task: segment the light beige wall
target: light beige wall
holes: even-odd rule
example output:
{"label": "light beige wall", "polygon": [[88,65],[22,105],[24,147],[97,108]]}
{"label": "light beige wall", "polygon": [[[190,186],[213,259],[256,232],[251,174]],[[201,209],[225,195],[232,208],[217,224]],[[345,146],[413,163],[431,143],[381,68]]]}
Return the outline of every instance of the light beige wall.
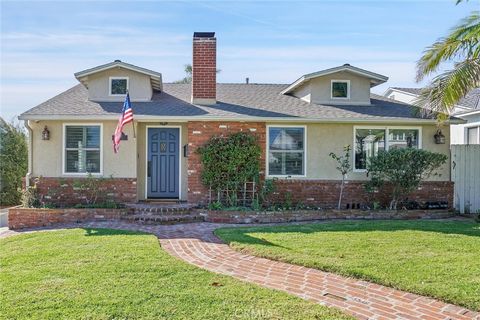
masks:
{"label": "light beige wall", "polygon": [[[343,154],[343,147],[351,144],[353,150],[353,137],[354,124],[307,124],[307,177],[298,179],[329,179],[336,180],[341,178],[336,168],[336,164],[334,160],[330,158],[329,153],[333,152],[339,155]],[[450,181],[450,167],[449,130],[448,126],[441,129],[446,138],[446,143],[438,145],[434,143],[434,135],[437,129],[434,125],[419,126],[422,128],[422,149],[445,154],[449,157],[446,164],[439,170],[440,176],[433,177],[429,180]],[[361,172],[351,172],[347,178],[351,180],[367,180],[366,174]],[[385,127],[387,124],[379,124],[378,127]],[[351,160],[353,162],[353,151],[352,149]],[[272,123],[267,124],[272,126]]]}
{"label": "light beige wall", "polygon": [[[302,99],[309,97],[312,103],[325,104],[351,104],[370,105],[370,80],[367,78],[359,76],[350,72],[342,71],[313,79],[303,86],[299,88],[297,92],[294,92],[294,95]],[[331,99],[331,80],[350,80],[350,99]],[[310,96],[307,95],[309,91]]]}
{"label": "light beige wall", "polygon": [[[137,181],[138,200],[145,200],[146,180],[146,156],[147,136],[146,138],[147,130],[147,126],[158,126],[158,123],[139,123],[137,127],[138,129],[138,143],[137,147],[138,161],[137,172],[138,176]],[[181,127],[180,153],[179,153],[181,164],[180,168],[181,184],[181,194],[180,196],[181,200],[186,200],[188,191],[187,180],[188,182],[187,167],[187,159],[183,155],[183,146],[187,143],[188,132],[186,123],[169,123],[164,127],[173,126],[177,126]]]}
{"label": "light beige wall", "polygon": [[110,69],[90,75],[88,77],[88,83],[89,99],[96,101],[123,101],[125,96],[109,96],[109,77],[129,77],[129,90],[131,101],[147,101],[151,100],[152,94],[152,88],[149,76],[138,72],[119,67],[116,68]]}
{"label": "light beige wall", "polygon": [[[63,121],[40,121],[38,122],[30,122],[33,132],[33,161],[32,172],[33,176],[56,177],[71,177],[76,175],[62,173],[63,149]],[[117,123],[116,121],[93,122],[83,122],[68,121],[67,124],[102,124],[103,128],[102,146],[103,162],[103,176],[107,177],[112,176],[115,178],[132,178],[136,177],[136,159],[135,154],[136,146],[136,142],[133,138],[132,126],[130,124],[125,127],[124,131],[128,136],[128,141],[121,141],[120,152],[114,155],[111,137],[115,130]],[[41,133],[46,125],[50,133],[50,140],[45,141],[41,139]]]}

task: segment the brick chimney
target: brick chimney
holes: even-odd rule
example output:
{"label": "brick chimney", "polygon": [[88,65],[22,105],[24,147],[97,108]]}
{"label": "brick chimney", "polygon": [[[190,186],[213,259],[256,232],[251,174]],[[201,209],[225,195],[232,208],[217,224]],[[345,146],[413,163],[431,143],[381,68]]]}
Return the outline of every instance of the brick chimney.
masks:
{"label": "brick chimney", "polygon": [[216,103],[216,40],[214,32],[195,32],[193,36],[193,51],[192,74],[192,91],[191,102],[194,104],[209,105]]}

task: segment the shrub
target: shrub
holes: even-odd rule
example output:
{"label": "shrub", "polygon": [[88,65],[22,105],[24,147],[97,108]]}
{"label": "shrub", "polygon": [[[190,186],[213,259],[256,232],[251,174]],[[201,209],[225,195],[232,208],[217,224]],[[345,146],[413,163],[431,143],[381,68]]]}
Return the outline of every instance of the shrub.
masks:
{"label": "shrub", "polygon": [[[230,206],[236,206],[238,201],[237,193],[242,185],[248,182],[257,181],[260,169],[260,161],[261,149],[255,136],[251,134],[241,132],[228,135],[227,137],[221,136],[212,137],[206,144],[198,149],[203,167],[201,175],[203,183],[219,195],[217,201],[221,201],[220,196],[221,192],[226,192],[226,204]],[[252,194],[252,201],[255,197]]]}
{"label": "shrub", "polygon": [[398,202],[405,199],[407,195],[417,189],[422,181],[431,176],[440,175],[435,171],[448,160],[446,155],[412,148],[394,149],[379,152],[377,156],[371,158],[367,165],[367,172],[370,177],[370,181],[366,183],[366,190],[381,189],[386,182],[390,182],[393,188],[391,194],[390,209],[397,209]]}
{"label": "shrub", "polygon": [[26,175],[28,164],[28,149],[26,141],[26,133],[17,125],[5,122],[1,117],[0,119],[0,205],[15,205],[20,203],[21,199],[22,178]]}

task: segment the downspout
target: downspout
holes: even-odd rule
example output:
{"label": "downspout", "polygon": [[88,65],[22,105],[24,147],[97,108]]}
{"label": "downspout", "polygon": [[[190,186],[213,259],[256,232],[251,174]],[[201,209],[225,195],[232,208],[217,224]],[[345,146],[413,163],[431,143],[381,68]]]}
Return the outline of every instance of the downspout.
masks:
{"label": "downspout", "polygon": [[33,131],[31,127],[30,128],[29,120],[24,120],[24,125],[28,132],[28,171],[25,177],[25,183],[26,187],[30,187],[30,180],[32,173],[32,169],[33,149]]}

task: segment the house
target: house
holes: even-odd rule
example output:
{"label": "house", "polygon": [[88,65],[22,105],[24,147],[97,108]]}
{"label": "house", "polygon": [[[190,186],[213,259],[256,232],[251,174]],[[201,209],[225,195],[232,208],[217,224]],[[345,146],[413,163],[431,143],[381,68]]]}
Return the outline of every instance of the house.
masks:
{"label": "house", "polygon": [[[471,91],[463,98],[459,102],[454,108],[451,115],[466,121],[464,124],[456,124],[451,126],[451,144],[480,144],[480,87]],[[420,95],[421,88],[411,88],[389,87],[384,94],[385,97],[407,103],[414,103],[415,99]]]}
{"label": "house", "polygon": [[[277,192],[279,196],[290,194],[294,201],[324,206],[336,206],[340,176],[335,169],[336,165],[329,156],[330,152],[341,153],[345,145],[352,145],[353,173],[349,173],[344,202],[356,206],[366,201],[362,182],[368,179],[365,168],[367,159],[381,150],[406,147],[421,148],[449,155],[449,127],[451,123],[458,123],[458,119],[452,118],[441,128],[447,144],[436,144],[434,137],[438,129],[434,120],[423,118],[412,113],[411,106],[370,92],[371,88],[387,81],[388,77],[347,64],[301,76],[290,84],[216,83],[216,39],[214,33],[204,32],[193,34],[193,72],[191,84],[163,83],[161,73],[116,60],[106,64],[75,73],[79,84],[22,114],[19,118],[25,121],[30,134],[29,172],[27,181],[40,176],[38,191],[49,201],[59,203],[74,203],[80,201],[75,182],[90,175],[107,177],[108,190],[98,195],[122,202],[134,202],[152,199],[175,199],[192,203],[205,203],[209,197],[208,188],[202,184],[200,158],[196,150],[213,136],[242,131],[256,135],[262,150],[262,177],[277,178]],[[440,169],[441,176],[433,177],[411,196],[413,201],[452,201],[453,185],[450,181],[450,163]],[[118,154],[113,153],[112,138],[128,89],[134,110],[135,133],[130,123],[124,130],[125,136]],[[42,133],[48,129],[48,139],[42,140]]]}

